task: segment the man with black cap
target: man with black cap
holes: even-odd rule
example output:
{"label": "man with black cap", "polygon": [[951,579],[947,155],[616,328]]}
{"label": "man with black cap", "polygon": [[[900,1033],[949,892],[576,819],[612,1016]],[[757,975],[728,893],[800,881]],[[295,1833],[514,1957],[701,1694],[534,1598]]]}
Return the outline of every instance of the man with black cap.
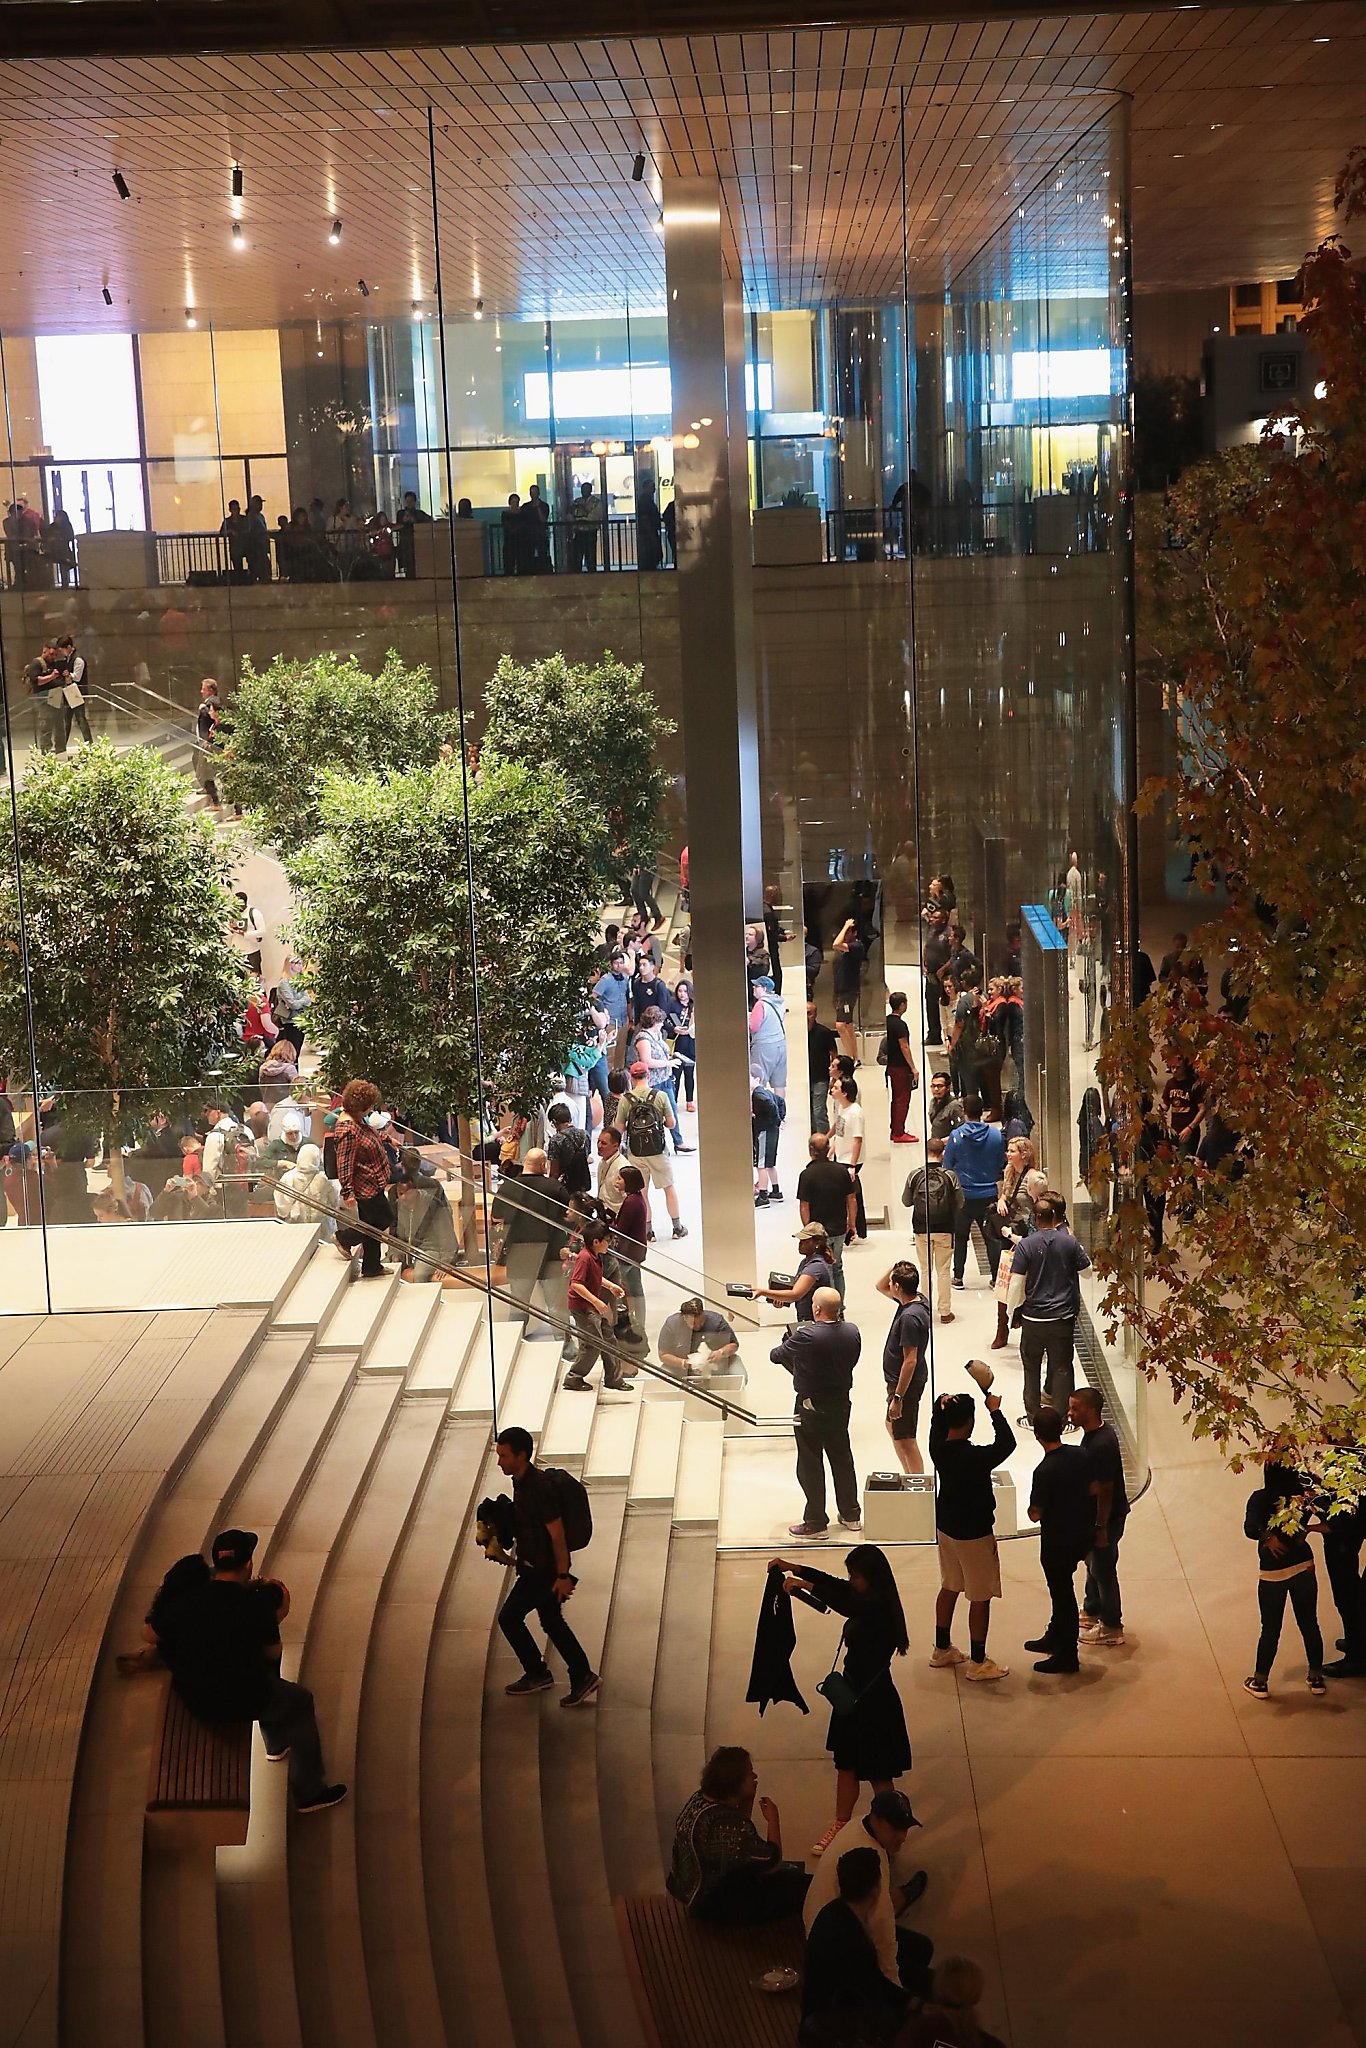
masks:
{"label": "man with black cap", "polygon": [[934,1945],[927,1937],[897,1924],[900,1918],[925,1892],[928,1874],[920,1868],[903,1877],[896,1868],[911,1829],[919,1826],[907,1796],[897,1789],[887,1789],[876,1793],[866,1816],[851,1818],[833,1838],[815,1870],[803,1906],[803,1921],[808,1935],[817,1914],[839,1894],[838,1867],[841,1856],[851,1850],[872,1847],[877,1851],[883,1868],[882,1891],[868,1928],[883,1975],[895,1986],[924,1994]]}
{"label": "man with black cap", "polygon": [[288,1590],[277,1580],[256,1580],[252,1563],[258,1540],[256,1533],[229,1527],[215,1536],[211,1551],[213,1575],[206,1583],[173,1604],[157,1631],[177,1692],[195,1718],[210,1722],[258,1721],[271,1762],[288,1760],[289,1787],[296,1812],[311,1813],[337,1804],[346,1796],[347,1786],[327,1783],[312,1693],[281,1676],[279,1621],[288,1610]]}

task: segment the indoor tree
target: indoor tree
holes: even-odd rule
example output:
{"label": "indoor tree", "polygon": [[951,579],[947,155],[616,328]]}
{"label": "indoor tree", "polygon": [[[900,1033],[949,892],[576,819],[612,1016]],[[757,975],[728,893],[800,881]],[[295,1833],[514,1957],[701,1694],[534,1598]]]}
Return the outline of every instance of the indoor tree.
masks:
{"label": "indoor tree", "polygon": [[260,839],[286,855],[299,849],[320,829],[319,794],[324,777],[334,770],[357,774],[431,764],[454,731],[455,719],[440,710],[436,685],[425,666],[409,667],[390,649],[379,675],[371,675],[353,656],[324,652],[301,661],[278,657],[260,672],[246,658],[226,716],[220,782],[226,800],[243,808]]}
{"label": "indoor tree", "polygon": [[606,651],[595,663],[572,663],[560,654],[525,664],[503,655],[485,691],[487,722],[480,750],[481,765],[516,760],[536,770],[557,770],[594,825],[591,852],[598,872],[600,893],[637,865],[650,870],[656,861],[664,833],[663,808],[671,777],[658,759],[661,743],[676,731],[673,722],[662,716],[638,664],[624,663]]}
{"label": "indoor tree", "polygon": [[[415,1124],[430,1130],[446,1111],[474,1117],[485,1100],[526,1110],[545,1101],[571,1043],[580,1035],[596,934],[596,882],[591,851],[594,823],[554,769],[490,763],[469,787],[458,761],[386,775],[324,778],[320,794],[321,833],[288,864],[299,898],[295,942],[309,963],[312,1029],[324,1047],[328,1078],[338,1088],[352,1074],[366,1075]],[[468,875],[472,869],[475,947],[472,951]]]}
{"label": "indoor tree", "polygon": [[[7,966],[0,978],[0,1059],[14,1076],[31,1072],[30,1052],[45,1091],[91,1091],[82,1118],[113,1146],[131,1136],[146,1105],[142,1091],[192,1089],[230,1055],[246,997],[248,970],[230,938],[229,849],[208,818],[186,811],[183,779],[152,749],[117,750],[102,740],[67,761],[35,753],[14,796],[19,869],[11,833],[0,843],[0,927],[7,935]],[[110,1158],[117,1184],[120,1161]]]}
{"label": "indoor tree", "polygon": [[[1150,1373],[1165,1376],[1199,1434],[1212,1436],[1234,1457],[1280,1455],[1315,1472],[1338,1501],[1366,1492],[1366,1302],[1362,1297],[1366,1210],[1366,834],[1366,286],[1336,237],[1303,265],[1304,332],[1319,362],[1322,393],[1259,445],[1189,470],[1168,498],[1172,547],[1148,564],[1151,613],[1143,625],[1181,710],[1177,773],[1144,789],[1139,808],[1169,800],[1215,913],[1191,938],[1186,964],[1229,954],[1222,1009],[1206,1001],[1194,971],[1158,987],[1133,1017],[1118,1017],[1101,1066],[1115,1097],[1121,1157],[1139,1189],[1179,1218],[1179,1240],[1148,1259],[1148,1287],[1139,1287],[1142,1200],[1127,1202],[1127,1225],[1102,1259],[1109,1318],[1136,1326]],[[1204,1161],[1174,1153],[1150,1106],[1162,1072],[1185,1060],[1204,1087],[1213,1144]],[[1366,151],[1350,159],[1337,194],[1349,220],[1366,211]]]}

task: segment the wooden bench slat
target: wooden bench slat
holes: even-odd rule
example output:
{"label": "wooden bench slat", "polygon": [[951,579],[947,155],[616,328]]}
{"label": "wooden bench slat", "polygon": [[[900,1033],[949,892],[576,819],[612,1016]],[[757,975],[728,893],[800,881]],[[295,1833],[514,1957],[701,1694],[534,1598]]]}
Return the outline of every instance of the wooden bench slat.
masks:
{"label": "wooden bench slat", "polygon": [[159,1740],[153,1756],[147,1804],[148,1811],[243,1811],[249,1808],[251,1723],[205,1723],[194,1718],[169,1683],[165,1692]]}
{"label": "wooden bench slat", "polygon": [[773,1996],[758,1989],[756,1979],[767,1969],[788,1965],[800,1970],[803,1955],[800,1919],[754,1927],[717,1927],[693,1920],[669,1893],[617,1899],[617,1918],[628,1969],[652,2048],[690,2048],[697,2040],[725,2040],[729,2048],[793,2048],[801,2013],[797,1992]]}

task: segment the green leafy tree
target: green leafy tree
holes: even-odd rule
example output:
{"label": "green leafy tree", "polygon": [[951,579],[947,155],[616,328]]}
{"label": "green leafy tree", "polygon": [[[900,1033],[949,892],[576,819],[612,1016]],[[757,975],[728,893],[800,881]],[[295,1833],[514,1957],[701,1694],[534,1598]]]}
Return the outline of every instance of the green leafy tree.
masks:
{"label": "green leafy tree", "polygon": [[260,838],[287,855],[304,845],[320,828],[319,792],[327,773],[342,770],[357,774],[431,764],[453,732],[453,717],[440,711],[435,683],[426,667],[409,668],[391,649],[378,676],[369,674],[352,656],[325,652],[301,662],[278,657],[261,672],[246,658],[229,710],[220,782],[225,797],[245,811]]}
{"label": "green leafy tree", "polygon": [[[525,1110],[544,1101],[580,1026],[593,959],[597,903],[588,827],[557,773],[506,762],[488,767],[469,789],[468,828],[460,765],[443,762],[387,776],[325,779],[320,796],[322,833],[289,863],[300,900],[295,939],[309,966],[312,1028],[326,1048],[327,1071],[334,1085],[362,1073],[427,1129],[445,1110],[473,1115],[485,1095]],[[471,952],[467,860],[473,864],[477,967]],[[476,1040],[473,994],[478,989],[479,1045]]]}
{"label": "green leafy tree", "polygon": [[14,838],[6,833],[0,846],[0,928],[6,935],[7,967],[0,979],[0,1058],[14,1075],[29,1070],[29,1013],[20,940],[20,882],[32,1006],[33,1058],[45,1088],[98,1092],[99,1107],[88,1105],[89,1120],[113,1143],[131,1135],[146,1101],[140,1091],[186,1089],[222,1067],[246,1000],[248,973],[227,932],[232,910],[227,855],[211,821],[186,811],[183,779],[149,748],[119,753],[102,740],[65,763],[50,755],[33,756],[15,798],[19,870],[16,876]]}
{"label": "green leafy tree", "polygon": [[[1343,1502],[1366,1490],[1366,1309],[1361,1296],[1366,1220],[1366,721],[1366,285],[1336,238],[1308,258],[1302,272],[1306,335],[1319,361],[1327,393],[1261,446],[1190,470],[1170,495],[1167,517],[1176,547],[1148,555],[1146,636],[1181,709],[1178,772],[1142,792],[1140,809],[1169,800],[1208,891],[1226,882],[1226,903],[1190,940],[1190,959],[1230,956],[1225,1005],[1215,1010],[1189,975],[1155,991],[1133,1017],[1118,1017],[1102,1065],[1119,1109],[1122,1154],[1140,1192],[1163,1198],[1181,1226],[1140,1279],[1141,1203],[1132,1200],[1104,1261],[1109,1319],[1137,1325],[1150,1373],[1165,1376],[1199,1434],[1214,1437],[1231,1457],[1280,1455],[1319,1474],[1330,1497]],[[1185,1061],[1200,1083],[1223,1159],[1180,1157],[1149,1106],[1159,1073]],[[1355,152],[1338,189],[1349,218],[1366,210],[1366,152]]]}
{"label": "green leafy tree", "polygon": [[639,664],[625,664],[607,652],[594,664],[571,664],[560,653],[526,665],[504,655],[484,692],[488,715],[480,762],[517,761],[537,770],[558,770],[593,825],[592,851],[600,882],[607,884],[635,865],[653,867],[663,836],[663,808],[670,778],[658,759],[660,744],[675,732],[674,723],[661,715]]}

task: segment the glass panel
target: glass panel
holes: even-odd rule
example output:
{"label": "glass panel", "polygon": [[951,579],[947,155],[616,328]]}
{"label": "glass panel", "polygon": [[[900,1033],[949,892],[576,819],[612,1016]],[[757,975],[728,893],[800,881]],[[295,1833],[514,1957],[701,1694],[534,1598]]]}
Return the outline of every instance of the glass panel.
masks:
{"label": "glass panel", "polygon": [[[1135,901],[1129,837],[1131,701],[1126,113],[1118,107],[1084,135],[949,287],[943,311],[940,405],[917,414],[918,453],[935,482],[925,545],[913,551],[918,825],[922,879],[949,873],[970,954],[963,975],[979,974],[1006,1055],[1004,1064],[969,1057],[980,990],[961,995],[943,1025],[972,1012],[948,1061],[955,1093],[980,1087],[997,1115],[1021,1107],[1039,1166],[1066,1203],[1076,1237],[1093,1250],[1111,1225],[1085,1183],[1092,1158],[1105,1152],[1107,1115],[1094,1064],[1112,1003],[1126,986]],[[1142,1379],[1128,1335],[1104,1345],[1093,1273],[1084,1275],[1076,1354],[1124,1427],[1134,1471],[1145,1473]],[[932,347],[933,323],[922,308],[916,320],[917,344]],[[1007,978],[1023,974],[1022,1008]]]}

